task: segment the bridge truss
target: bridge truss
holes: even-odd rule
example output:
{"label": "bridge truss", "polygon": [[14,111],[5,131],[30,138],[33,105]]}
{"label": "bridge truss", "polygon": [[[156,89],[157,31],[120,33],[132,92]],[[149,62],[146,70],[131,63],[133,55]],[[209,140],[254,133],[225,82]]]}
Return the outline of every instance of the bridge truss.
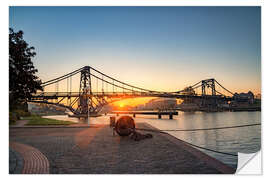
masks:
{"label": "bridge truss", "polygon": [[[101,72],[96,69],[89,66],[85,66],[72,72],[51,80],[42,83],[43,90],[32,95],[32,98],[28,100],[30,102],[52,104],[69,109],[74,114],[78,116],[85,116],[90,113],[92,115],[99,113],[104,106],[110,103],[128,98],[147,97],[177,98],[183,99],[187,98],[196,99],[203,99],[205,103],[210,100],[216,102],[219,100],[228,101],[232,100],[233,93],[224,87],[214,79],[208,79],[200,81],[197,83],[182,90],[174,92],[166,92],[149,90],[144,88],[137,87],[118,80]],[[75,79],[75,76],[79,77],[79,84],[78,91],[74,91],[74,87],[72,87],[72,79]],[[63,82],[66,86],[66,90],[59,91],[59,84],[63,86]],[[54,85],[54,91],[52,90]]]}

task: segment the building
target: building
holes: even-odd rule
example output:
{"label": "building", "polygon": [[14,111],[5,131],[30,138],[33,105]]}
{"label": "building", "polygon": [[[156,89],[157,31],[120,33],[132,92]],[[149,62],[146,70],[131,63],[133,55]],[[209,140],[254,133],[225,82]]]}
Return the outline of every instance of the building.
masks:
{"label": "building", "polygon": [[144,107],[146,108],[144,109],[149,109],[154,110],[159,109],[161,110],[172,109],[176,107],[177,103],[176,99],[170,98],[155,98],[157,99],[153,99],[146,103]]}
{"label": "building", "polygon": [[244,105],[253,104],[254,102],[254,94],[250,91],[247,93],[239,93],[241,94],[235,93],[233,96],[233,101],[231,103],[232,106],[237,105]]}

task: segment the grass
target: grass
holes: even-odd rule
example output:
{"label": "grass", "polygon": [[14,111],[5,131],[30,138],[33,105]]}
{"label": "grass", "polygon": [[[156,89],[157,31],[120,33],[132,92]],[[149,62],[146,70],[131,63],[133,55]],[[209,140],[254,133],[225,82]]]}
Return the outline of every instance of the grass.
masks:
{"label": "grass", "polygon": [[29,120],[27,124],[25,125],[65,125],[76,124],[76,123],[68,121],[62,121],[53,119],[43,118],[39,116],[33,115],[35,116],[31,115],[33,116],[26,117],[22,119]]}

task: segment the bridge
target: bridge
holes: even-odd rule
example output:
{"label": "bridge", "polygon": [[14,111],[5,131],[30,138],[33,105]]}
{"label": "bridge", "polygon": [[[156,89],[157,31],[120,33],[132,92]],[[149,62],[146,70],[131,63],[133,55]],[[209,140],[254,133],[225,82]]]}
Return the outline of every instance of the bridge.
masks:
{"label": "bridge", "polygon": [[[43,91],[39,91],[32,95],[28,102],[52,104],[69,109],[76,117],[85,116],[89,114],[94,115],[99,113],[104,106],[114,102],[129,98],[146,97],[177,98],[175,99],[201,99],[201,106],[205,106],[208,104],[217,105],[219,101],[226,102],[233,100],[233,93],[227,89],[214,79],[208,79],[200,81],[193,85],[186,87],[185,89],[173,92],[167,92],[150,90],[131,85],[116,79],[103,73],[92,67],[88,66],[85,66],[81,68],[51,80],[42,83]],[[72,78],[75,76],[79,76],[79,84],[78,91],[74,92],[72,88]],[[66,91],[59,91],[59,84],[64,82],[66,86]],[[52,88],[53,85],[55,89],[53,92],[45,90],[48,86]],[[229,96],[224,95],[229,93]]]}

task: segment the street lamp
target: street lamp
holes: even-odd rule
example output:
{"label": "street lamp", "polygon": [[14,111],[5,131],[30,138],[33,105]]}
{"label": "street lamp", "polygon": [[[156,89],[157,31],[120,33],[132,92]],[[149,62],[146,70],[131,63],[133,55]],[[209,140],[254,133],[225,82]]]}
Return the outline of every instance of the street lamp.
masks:
{"label": "street lamp", "polygon": [[[87,97],[87,107],[88,105],[87,110],[87,122],[89,127],[90,125],[89,112],[89,103],[90,91],[90,87],[89,86],[85,88],[86,93]],[[89,95],[88,93],[89,91]]]}

